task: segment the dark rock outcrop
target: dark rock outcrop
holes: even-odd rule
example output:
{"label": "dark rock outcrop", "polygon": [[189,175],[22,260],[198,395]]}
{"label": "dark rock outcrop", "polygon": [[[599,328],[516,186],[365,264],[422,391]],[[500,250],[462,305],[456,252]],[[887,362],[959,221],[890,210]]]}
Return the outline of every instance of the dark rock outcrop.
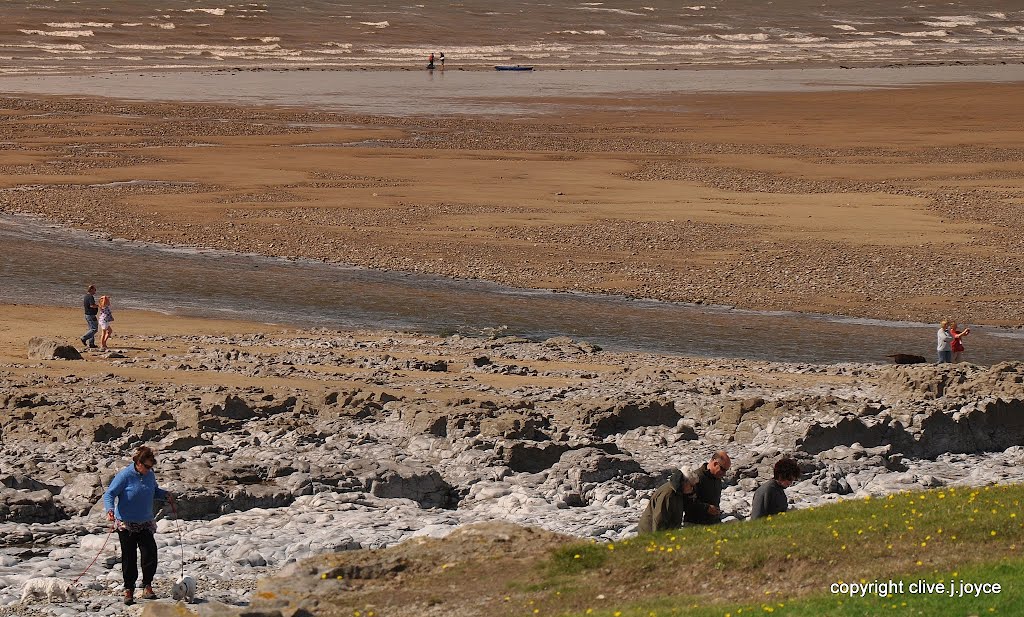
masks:
{"label": "dark rock outcrop", "polygon": [[627,401],[623,402],[611,401],[604,405],[598,405],[581,411],[578,422],[583,430],[589,430],[599,437],[603,437],[645,426],[675,426],[680,419],[680,414],[676,411],[674,402],[666,399],[655,399],[643,401]]}
{"label": "dark rock outcrop", "polygon": [[80,352],[72,345],[66,344],[56,340],[42,337],[31,337],[28,342],[28,358],[39,360],[82,360],[83,358]]}

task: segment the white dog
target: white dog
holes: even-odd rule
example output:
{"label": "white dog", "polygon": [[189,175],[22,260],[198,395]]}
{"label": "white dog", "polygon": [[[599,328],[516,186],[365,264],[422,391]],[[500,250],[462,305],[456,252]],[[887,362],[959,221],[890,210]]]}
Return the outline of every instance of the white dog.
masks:
{"label": "white dog", "polygon": [[184,600],[188,603],[194,603],[196,591],[196,582],[194,578],[190,576],[184,576],[175,583],[173,587],[172,596],[173,600]]}
{"label": "white dog", "polygon": [[24,584],[21,598],[21,602],[25,603],[28,598],[33,598],[40,597],[45,595],[47,601],[52,603],[56,601],[66,602],[70,601],[72,602],[77,601],[77,589],[68,581],[54,577],[40,577],[28,579]]}

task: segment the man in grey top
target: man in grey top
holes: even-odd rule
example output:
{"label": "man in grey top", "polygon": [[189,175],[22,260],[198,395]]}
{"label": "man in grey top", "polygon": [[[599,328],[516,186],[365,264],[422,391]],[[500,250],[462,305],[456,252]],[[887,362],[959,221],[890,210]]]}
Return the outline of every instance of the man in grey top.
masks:
{"label": "man in grey top", "polygon": [[98,320],[98,306],[95,299],[96,287],[93,285],[88,285],[87,292],[83,298],[83,306],[85,319],[89,330],[81,337],[82,344],[90,348],[97,348],[95,340],[95,335],[99,329]]}
{"label": "man in grey top", "polygon": [[756,490],[752,499],[750,519],[755,519],[776,514],[787,511],[788,507],[788,501],[784,491],[800,477],[800,468],[793,458],[784,457],[774,464],[774,478],[763,484]]}
{"label": "man in grey top", "polygon": [[954,339],[953,335],[949,331],[949,326],[950,322],[947,320],[943,320],[940,325],[937,331],[937,363],[948,363],[952,361],[952,350],[951,345]]}

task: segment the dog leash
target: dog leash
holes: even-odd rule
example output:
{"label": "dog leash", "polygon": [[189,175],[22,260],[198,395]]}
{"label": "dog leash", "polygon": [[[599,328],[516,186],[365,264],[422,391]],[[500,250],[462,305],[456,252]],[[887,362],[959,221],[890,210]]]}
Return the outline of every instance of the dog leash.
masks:
{"label": "dog leash", "polygon": [[181,520],[176,509],[176,501],[172,499],[169,503],[170,504],[172,513],[174,517],[179,537],[179,545],[181,552],[181,578],[184,578],[184,549]]}
{"label": "dog leash", "polygon": [[106,545],[115,529],[115,525],[112,523],[103,543],[90,563],[85,569],[71,584],[76,585],[79,581],[95,563],[100,555],[103,551]]}

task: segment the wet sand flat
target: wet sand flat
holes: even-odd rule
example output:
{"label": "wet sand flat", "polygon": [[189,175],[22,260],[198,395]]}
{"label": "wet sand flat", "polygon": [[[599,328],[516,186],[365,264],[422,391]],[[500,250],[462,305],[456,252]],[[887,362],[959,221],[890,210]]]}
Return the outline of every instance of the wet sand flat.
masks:
{"label": "wet sand flat", "polygon": [[561,112],[533,117],[383,117],[308,110],[174,103],[126,103],[106,99],[27,96],[0,100],[0,180],[2,212],[32,212],[65,224],[121,237],[490,280],[514,286],[590,291],[669,300],[931,322],[951,315],[962,322],[1020,325],[1024,313],[1021,215],[1024,210],[1024,106],[1018,85],[954,84],[879,90],[628,97],[544,100]]}

